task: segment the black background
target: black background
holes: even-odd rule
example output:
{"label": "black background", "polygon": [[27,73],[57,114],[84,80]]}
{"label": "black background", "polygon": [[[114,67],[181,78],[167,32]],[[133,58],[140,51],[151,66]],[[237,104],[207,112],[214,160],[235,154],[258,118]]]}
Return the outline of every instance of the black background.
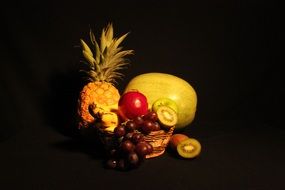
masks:
{"label": "black background", "polygon": [[[101,2],[95,0],[74,2],[38,1],[8,2],[5,6],[1,6],[1,83],[0,172],[0,189],[81,189],[85,188],[102,189],[120,188],[129,189],[270,189],[284,189],[283,181],[285,133],[282,117],[284,90],[283,74],[280,66],[283,62],[281,55],[281,7],[274,1],[189,1],[111,1]],[[79,73],[81,54],[79,46],[79,38],[87,40],[90,27],[98,36],[109,21],[114,23],[115,34],[120,35],[131,32],[123,44],[128,49],[135,49],[135,54],[130,57],[131,65],[122,73],[126,76],[117,85],[121,93],[129,80],[136,75],[148,72],[162,72],[176,75],[188,81],[195,89],[198,95],[198,106],[195,121],[183,132],[200,140],[203,148],[200,157],[194,160],[180,160],[167,151],[163,156],[146,161],[141,167],[134,171],[122,172],[103,169],[100,152],[91,145],[75,138],[76,134],[72,129],[77,96],[84,83]]]}

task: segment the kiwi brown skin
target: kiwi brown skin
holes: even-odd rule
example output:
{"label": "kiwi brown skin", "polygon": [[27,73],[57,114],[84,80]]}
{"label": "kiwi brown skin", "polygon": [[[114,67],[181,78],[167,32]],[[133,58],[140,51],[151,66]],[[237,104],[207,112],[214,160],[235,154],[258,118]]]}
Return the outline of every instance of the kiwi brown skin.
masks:
{"label": "kiwi brown skin", "polygon": [[180,133],[175,133],[177,134],[173,134],[170,139],[169,143],[169,147],[173,150],[176,151],[177,147],[178,144],[183,141],[189,138],[187,135]]}
{"label": "kiwi brown skin", "polygon": [[[200,155],[201,149],[201,145],[199,141],[193,138],[188,138],[188,139],[181,141],[177,146],[177,152],[179,156],[185,159],[192,159]],[[188,151],[185,149],[186,147],[189,148],[193,148],[192,150],[190,149]]]}

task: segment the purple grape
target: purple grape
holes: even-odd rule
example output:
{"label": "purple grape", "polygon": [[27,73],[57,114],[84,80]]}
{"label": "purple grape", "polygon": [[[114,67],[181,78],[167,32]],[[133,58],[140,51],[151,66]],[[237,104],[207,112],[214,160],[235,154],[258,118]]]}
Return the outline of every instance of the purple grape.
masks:
{"label": "purple grape", "polygon": [[126,140],[132,140],[132,137],[134,133],[132,132],[130,132],[125,135],[123,140],[125,141]]}
{"label": "purple grape", "polygon": [[136,123],[137,127],[138,127],[143,124],[144,120],[141,116],[139,116],[133,119],[135,120],[132,120]]}
{"label": "purple grape", "polygon": [[127,122],[125,127],[127,132],[133,132],[136,128],[137,126],[135,122],[131,120]]}
{"label": "purple grape", "polygon": [[108,161],[107,159],[106,166],[108,168],[113,169],[117,167],[117,161],[114,159],[109,159]]}
{"label": "purple grape", "polygon": [[122,151],[126,153],[130,153],[130,152],[134,151],[135,146],[134,145],[130,140],[126,140],[125,142],[124,140],[121,144],[121,147]]}
{"label": "purple grape", "polygon": [[149,143],[148,142],[144,143],[147,145],[148,152],[147,150],[148,153],[146,154],[151,154],[153,151],[153,146]]}
{"label": "purple grape", "polygon": [[117,164],[117,169],[122,170],[126,170],[127,166],[127,165],[124,159],[119,159],[118,163]]}
{"label": "purple grape", "polygon": [[153,122],[152,130],[155,131],[157,131],[161,129],[160,124],[157,122]]}
{"label": "purple grape", "polygon": [[143,118],[145,120],[150,120],[154,122],[155,121],[157,121],[158,117],[157,118],[157,113],[153,111],[148,112],[145,116],[144,114]]}
{"label": "purple grape", "polygon": [[141,141],[144,140],[144,136],[142,134],[138,133],[134,133],[132,137],[132,142],[136,144]]}
{"label": "purple grape", "polygon": [[117,156],[118,152],[114,147],[113,149],[109,150],[109,155],[107,156],[113,157],[113,158]]}
{"label": "purple grape", "polygon": [[127,160],[128,158],[128,162],[133,166],[137,166],[139,162],[139,158],[137,154],[138,153],[133,152],[129,154]]}
{"label": "purple grape", "polygon": [[145,142],[140,142],[136,145],[135,150],[135,151],[138,155],[140,157],[144,158],[148,153],[148,148]]}
{"label": "purple grape", "polygon": [[145,120],[141,128],[141,131],[145,134],[149,134],[153,129],[153,122],[149,120]]}
{"label": "purple grape", "polygon": [[126,132],[124,127],[123,126],[119,126],[114,129],[114,133],[116,137],[120,137],[124,136]]}

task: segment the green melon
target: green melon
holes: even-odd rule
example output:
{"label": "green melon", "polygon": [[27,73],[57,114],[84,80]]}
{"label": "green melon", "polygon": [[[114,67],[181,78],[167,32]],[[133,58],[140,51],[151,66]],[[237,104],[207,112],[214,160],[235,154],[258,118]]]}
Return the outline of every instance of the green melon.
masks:
{"label": "green melon", "polygon": [[175,129],[182,129],[186,127],[194,120],[195,116],[196,109],[197,103],[197,97],[196,93],[194,89],[188,82],[183,79],[176,76],[170,74],[160,73],[146,73],[137,76],[130,80],[126,87],[124,92],[130,91],[132,90],[136,90],[144,94],[148,98],[149,107],[151,107],[154,102],[160,98],[168,98],[172,100],[176,103],[178,107],[178,111],[177,115],[178,117],[178,121]]}

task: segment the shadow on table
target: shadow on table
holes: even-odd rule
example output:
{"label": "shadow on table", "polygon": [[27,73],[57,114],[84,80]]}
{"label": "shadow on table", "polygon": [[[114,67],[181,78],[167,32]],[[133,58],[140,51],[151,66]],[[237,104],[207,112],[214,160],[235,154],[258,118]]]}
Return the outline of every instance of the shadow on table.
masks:
{"label": "shadow on table", "polygon": [[79,137],[79,131],[77,127],[77,117],[76,113],[78,96],[80,91],[83,86],[83,82],[79,72],[75,69],[68,72],[62,73],[56,73],[51,76],[49,82],[49,94],[45,97],[44,102],[44,108],[46,120],[47,124],[62,135],[70,137],[75,138]]}
{"label": "shadow on table", "polygon": [[99,160],[103,160],[104,157],[105,159],[105,151],[102,145],[98,142],[94,141],[90,141],[83,139],[76,138],[73,138],[62,141],[51,144],[53,145],[51,146],[64,151],[77,152],[86,154],[92,158],[93,159]]}
{"label": "shadow on table", "polygon": [[93,158],[98,159],[104,156],[104,151],[101,142],[99,142],[98,138],[94,136],[94,131],[90,130],[86,136],[86,134],[82,135],[82,131],[79,130],[77,124],[78,124],[77,117],[77,102],[79,95],[80,91],[84,85],[83,76],[75,69],[68,72],[54,74],[50,79],[49,84],[49,88],[50,92],[44,101],[44,106],[46,121],[48,125],[54,130],[64,136],[71,137],[66,140],[62,141],[52,144],[52,146],[61,149],[68,151],[77,152],[81,152],[85,153],[89,155]]}

